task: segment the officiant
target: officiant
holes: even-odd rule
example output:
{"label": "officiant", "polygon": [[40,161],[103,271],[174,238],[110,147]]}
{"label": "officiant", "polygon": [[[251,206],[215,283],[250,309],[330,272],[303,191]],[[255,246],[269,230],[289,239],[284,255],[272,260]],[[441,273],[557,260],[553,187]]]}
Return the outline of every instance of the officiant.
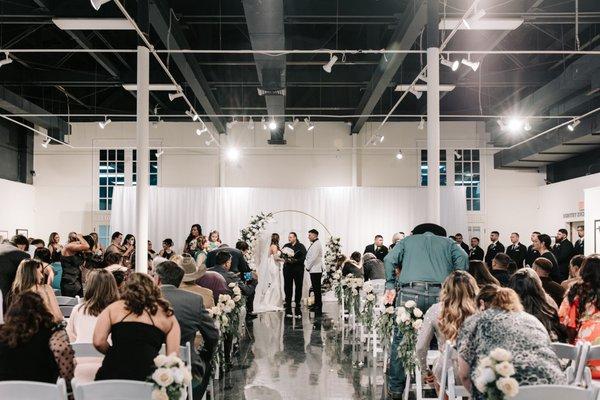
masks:
{"label": "officiant", "polygon": [[[403,305],[406,301],[413,300],[424,313],[434,304],[438,302],[442,283],[453,270],[467,270],[469,261],[467,253],[453,240],[446,237],[446,230],[439,225],[426,223],[419,225],[413,229],[412,234],[396,244],[384,260],[386,281],[385,304],[391,304],[395,298],[397,306]],[[388,391],[392,399],[401,399],[406,379],[405,373],[397,350],[402,338],[399,330],[395,329],[392,345],[390,352],[388,375]],[[401,265],[401,271],[398,277],[395,273],[395,268]]]}
{"label": "officiant", "polygon": [[[301,318],[301,302],[304,274],[304,265],[307,252],[305,246],[299,242],[295,232],[290,232],[288,238],[289,242],[285,244],[282,251],[282,255],[285,261],[283,269],[285,301],[285,314],[287,318],[292,317],[292,292],[294,291],[295,310],[294,314],[296,318]],[[293,257],[286,256],[285,248],[290,248],[293,252]]]}

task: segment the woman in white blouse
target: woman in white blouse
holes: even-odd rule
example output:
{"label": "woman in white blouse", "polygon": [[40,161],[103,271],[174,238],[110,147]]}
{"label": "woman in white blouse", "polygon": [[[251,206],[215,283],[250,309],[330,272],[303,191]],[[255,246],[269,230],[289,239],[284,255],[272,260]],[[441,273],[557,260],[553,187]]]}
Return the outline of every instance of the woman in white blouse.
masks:
{"label": "woman in white blouse", "polygon": [[[444,343],[448,340],[454,342],[465,319],[477,312],[476,298],[478,291],[477,282],[470,274],[464,271],[457,270],[451,273],[444,282],[440,294],[440,301],[429,308],[425,314],[422,327],[419,331],[416,348],[417,355],[424,380],[428,382],[439,382],[442,370],[441,357],[433,363],[433,371],[429,370],[427,363],[427,355],[432,338],[436,336],[438,346],[442,351]],[[456,354],[452,358],[456,365]],[[458,371],[457,366],[453,370]]]}

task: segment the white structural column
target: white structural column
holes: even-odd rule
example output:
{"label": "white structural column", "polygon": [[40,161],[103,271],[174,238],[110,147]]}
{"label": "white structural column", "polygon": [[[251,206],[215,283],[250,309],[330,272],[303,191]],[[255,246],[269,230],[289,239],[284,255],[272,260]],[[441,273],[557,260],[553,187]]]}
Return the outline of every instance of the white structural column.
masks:
{"label": "white structural column", "polygon": [[352,134],[352,187],[357,187],[358,185],[358,159],[357,150],[358,138],[359,134]]}
{"label": "white structural column", "polygon": [[440,174],[439,170],[440,162],[439,158],[440,146],[440,106],[439,83],[439,47],[429,47],[427,50],[427,152],[428,184],[427,188],[428,196],[428,215],[430,223],[440,224]]}
{"label": "white structural column", "polygon": [[[225,170],[226,166],[225,161],[225,152],[224,154],[225,149],[223,147],[219,147],[218,152],[218,158],[219,180],[219,187],[224,187],[225,185]],[[220,143],[223,143],[221,134],[220,137]]]}
{"label": "white structural column", "polygon": [[136,219],[137,223],[136,240],[136,248],[135,252],[136,258],[135,268],[136,272],[147,273],[148,266],[147,257],[148,228],[149,212],[149,49],[144,46],[137,46],[137,130],[137,150],[136,173],[137,177],[136,188]]}

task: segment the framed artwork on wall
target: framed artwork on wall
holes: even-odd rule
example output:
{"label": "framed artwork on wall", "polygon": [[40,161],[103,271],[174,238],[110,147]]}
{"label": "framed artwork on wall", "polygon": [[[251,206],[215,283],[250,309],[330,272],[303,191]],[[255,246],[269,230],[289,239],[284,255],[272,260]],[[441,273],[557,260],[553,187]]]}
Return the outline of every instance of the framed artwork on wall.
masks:
{"label": "framed artwork on wall", "polygon": [[22,235],[26,237],[26,238],[30,237],[28,235],[28,229],[16,229],[16,234],[18,235]]}
{"label": "framed artwork on wall", "polygon": [[0,243],[6,239],[9,239],[8,235],[8,231],[2,230],[0,230]]}
{"label": "framed artwork on wall", "polygon": [[595,220],[594,223],[594,253],[598,253],[600,250],[600,220]]}

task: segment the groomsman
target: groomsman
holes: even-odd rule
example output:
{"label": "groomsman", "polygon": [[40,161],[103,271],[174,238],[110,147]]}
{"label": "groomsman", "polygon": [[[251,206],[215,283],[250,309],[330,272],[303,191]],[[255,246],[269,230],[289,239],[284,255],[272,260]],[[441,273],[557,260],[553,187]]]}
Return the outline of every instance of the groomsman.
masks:
{"label": "groomsman", "polygon": [[578,240],[575,242],[573,252],[573,256],[576,255],[583,255],[584,253],[584,227],[585,226],[581,225],[577,227]]}
{"label": "groomsman", "polygon": [[569,263],[573,253],[574,248],[572,243],[568,238],[568,233],[566,229],[559,229],[557,233],[554,246],[552,248],[552,252],[555,256],[557,260],[559,268],[561,278],[564,280],[568,279]]}
{"label": "groomsman", "polygon": [[532,267],[533,267],[533,263],[540,255],[539,251],[536,250],[533,244],[538,235],[542,234],[538,231],[534,231],[531,235],[530,239],[531,239],[532,244],[527,248],[527,252],[525,258],[525,266]]}
{"label": "groomsman", "polygon": [[315,316],[321,316],[322,312],[322,299],[321,284],[323,268],[323,249],[318,238],[319,232],[312,228],[308,233],[308,238],[311,243],[307,251],[305,263],[305,269],[309,272],[315,301],[311,309],[315,312]]}
{"label": "groomsman", "polygon": [[490,235],[490,239],[492,243],[488,247],[485,256],[485,262],[488,267],[491,268],[493,258],[499,253],[505,253],[505,247],[499,241],[499,231],[492,231]]}
{"label": "groomsman", "polygon": [[369,245],[365,247],[364,254],[371,253],[375,255],[379,260],[383,261],[385,257],[388,253],[388,249],[383,243],[383,237],[380,235],[376,235],[374,240],[374,244]]}
{"label": "groomsman", "polygon": [[514,232],[510,235],[511,245],[506,249],[506,253],[516,264],[518,269],[524,267],[524,261],[527,253],[527,249],[524,245],[519,242],[520,237],[518,233]]}
{"label": "groomsman", "polygon": [[484,253],[483,249],[479,246],[480,240],[478,237],[472,237],[470,241],[471,243],[471,247],[468,252],[470,261],[473,260],[483,261],[484,257]]}
{"label": "groomsman", "polygon": [[468,254],[469,254],[470,250],[468,245],[463,241],[463,236],[461,233],[457,233],[454,237],[457,244],[459,244],[462,249]]}

